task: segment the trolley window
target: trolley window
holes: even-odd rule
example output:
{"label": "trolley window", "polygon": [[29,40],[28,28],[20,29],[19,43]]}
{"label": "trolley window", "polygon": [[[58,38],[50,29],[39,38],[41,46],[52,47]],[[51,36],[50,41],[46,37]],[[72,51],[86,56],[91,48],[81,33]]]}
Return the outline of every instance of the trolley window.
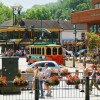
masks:
{"label": "trolley window", "polygon": [[47,55],[51,55],[51,48],[47,47],[46,52]]}
{"label": "trolley window", "polygon": [[62,50],[61,46],[58,50],[58,54],[61,55],[62,55]]}
{"label": "trolley window", "polygon": [[53,55],[57,55],[57,48],[53,48]]}
{"label": "trolley window", "polygon": [[44,55],[44,48],[42,48],[42,55]]}

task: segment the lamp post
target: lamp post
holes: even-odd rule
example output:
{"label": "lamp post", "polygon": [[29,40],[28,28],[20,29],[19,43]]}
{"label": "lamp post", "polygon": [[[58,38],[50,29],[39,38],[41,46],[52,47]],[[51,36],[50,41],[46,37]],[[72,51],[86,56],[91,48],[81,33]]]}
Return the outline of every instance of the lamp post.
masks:
{"label": "lamp post", "polygon": [[17,24],[16,19],[17,15],[20,15],[20,12],[23,7],[19,4],[16,4],[10,7],[13,9],[13,25],[16,25]]}
{"label": "lamp post", "polygon": [[42,27],[43,29],[43,23],[42,25],[43,20],[42,22],[43,18],[43,15],[41,13],[41,35],[40,39],[42,43],[43,32]]}
{"label": "lamp post", "polygon": [[76,25],[77,24],[73,25],[73,29],[74,29],[73,33],[75,36],[75,52],[73,58],[73,67],[75,67],[75,61],[76,49],[76,41],[77,43],[76,38],[76,32],[77,34],[76,29]]}
{"label": "lamp post", "polygon": [[5,47],[6,51],[8,50],[7,41],[7,33],[5,33],[4,37],[6,45],[5,43]]}

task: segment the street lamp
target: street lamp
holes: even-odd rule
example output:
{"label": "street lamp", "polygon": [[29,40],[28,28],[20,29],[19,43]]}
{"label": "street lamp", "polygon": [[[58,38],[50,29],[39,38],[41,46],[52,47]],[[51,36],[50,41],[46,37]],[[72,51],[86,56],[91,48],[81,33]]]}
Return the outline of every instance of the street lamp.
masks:
{"label": "street lamp", "polygon": [[20,13],[20,12],[23,7],[19,4],[16,4],[10,7],[13,9],[13,25],[14,25],[18,24],[16,22],[16,16],[21,14]]}
{"label": "street lamp", "polygon": [[7,37],[7,33],[4,34],[5,44],[6,42],[5,46],[6,52],[8,49],[7,42],[8,38]]}
{"label": "street lamp", "polygon": [[76,36],[76,32],[77,34],[76,28],[76,24],[74,24],[73,27],[74,30],[73,33],[75,36],[75,52],[73,58],[73,67],[75,67],[75,62],[76,50],[76,41],[77,43]]}

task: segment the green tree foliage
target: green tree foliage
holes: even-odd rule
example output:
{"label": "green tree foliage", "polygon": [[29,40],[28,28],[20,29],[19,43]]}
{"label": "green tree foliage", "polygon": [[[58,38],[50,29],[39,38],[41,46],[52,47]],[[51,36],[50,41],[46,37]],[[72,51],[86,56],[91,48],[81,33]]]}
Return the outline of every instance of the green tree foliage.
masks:
{"label": "green tree foliage", "polygon": [[[51,3],[44,5],[36,5],[26,11],[21,13],[21,18],[27,19],[42,20],[40,19],[47,20],[56,20],[60,19],[63,20],[65,19],[70,20],[71,16],[71,13],[74,11],[81,11],[91,9],[92,3],[91,5],[91,0],[57,0],[57,2],[55,3]],[[12,13],[12,9],[9,8],[1,3],[0,4],[0,23],[2,23],[7,20],[11,19],[13,14]]]}
{"label": "green tree foliage", "polygon": [[8,7],[7,7],[1,3],[0,4],[0,23],[1,23],[10,19],[11,19],[12,15],[12,12],[10,8]]}
{"label": "green tree foliage", "polygon": [[45,20],[49,20],[51,15],[50,9],[49,9],[45,7],[37,7],[39,8],[35,7],[31,7],[33,8],[27,10],[25,14],[27,20],[28,19],[33,19],[37,20],[35,19],[39,20],[41,19]]}
{"label": "green tree foliage", "polygon": [[71,14],[73,11],[80,11],[87,10],[91,8],[91,0],[59,0],[55,3],[50,3],[42,6],[38,5],[40,6],[34,6],[30,9],[27,10],[25,16],[27,17],[25,18],[32,19],[41,19],[41,18],[45,20],[53,20],[51,19],[55,20],[59,19],[63,20],[65,19],[70,20]]}
{"label": "green tree foliage", "polygon": [[100,36],[93,32],[89,33],[87,31],[86,35],[88,39],[88,46],[90,50],[96,49],[98,46],[99,41],[100,43]]}

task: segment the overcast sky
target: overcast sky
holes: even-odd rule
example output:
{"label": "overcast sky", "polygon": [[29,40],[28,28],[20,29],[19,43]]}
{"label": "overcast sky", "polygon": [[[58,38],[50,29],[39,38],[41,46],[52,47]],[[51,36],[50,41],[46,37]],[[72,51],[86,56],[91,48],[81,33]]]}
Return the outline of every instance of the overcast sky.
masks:
{"label": "overcast sky", "polygon": [[56,2],[58,0],[0,0],[0,2],[1,2],[5,5],[10,7],[17,3],[18,4],[22,5],[23,7],[23,9],[27,9],[32,7],[34,5],[39,5],[40,4],[41,5],[46,4],[52,2]]}

